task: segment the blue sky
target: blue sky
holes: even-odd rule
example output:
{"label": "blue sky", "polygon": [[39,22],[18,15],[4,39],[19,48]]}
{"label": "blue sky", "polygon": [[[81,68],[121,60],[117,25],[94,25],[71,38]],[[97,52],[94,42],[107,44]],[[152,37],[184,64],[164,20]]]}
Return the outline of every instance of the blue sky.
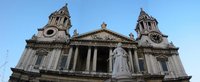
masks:
{"label": "blue sky", "polygon": [[[154,16],[158,21],[161,32],[169,36],[168,40],[173,42],[176,46],[180,48],[179,53],[183,64],[187,73],[193,76],[190,82],[198,82],[200,77],[198,69],[200,64],[198,63],[200,57],[199,53],[200,39],[199,35],[200,27],[200,13],[199,8],[200,10],[199,0],[0,0],[0,37],[1,35],[0,44],[0,82],[6,82],[11,74],[10,67],[15,67],[20,58],[26,44],[25,40],[31,38],[32,35],[37,33],[37,28],[42,28],[48,21],[48,16],[54,11],[59,9],[67,3],[71,17],[72,25],[70,32],[72,35],[73,30],[77,29],[79,33],[83,33],[97,29],[99,29],[102,22],[107,23],[107,28],[127,36],[131,31],[136,37],[136,32],[134,31],[137,19],[141,8],[143,8],[148,14]],[[6,65],[2,66],[7,60],[8,62]],[[6,57],[7,51],[8,49],[8,56],[6,60]]]}

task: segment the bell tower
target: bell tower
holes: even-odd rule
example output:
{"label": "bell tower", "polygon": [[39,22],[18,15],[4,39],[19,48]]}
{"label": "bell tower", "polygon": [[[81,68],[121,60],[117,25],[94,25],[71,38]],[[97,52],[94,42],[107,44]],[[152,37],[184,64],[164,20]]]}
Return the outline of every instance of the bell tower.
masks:
{"label": "bell tower", "polygon": [[138,22],[135,31],[136,29],[136,31],[139,37],[142,33],[143,34],[147,33],[151,31],[155,31],[160,33],[160,32],[157,25],[158,25],[158,24],[157,20],[153,17],[149,15],[141,8],[140,14],[137,21]]}
{"label": "bell tower", "polygon": [[42,28],[40,28],[39,27],[38,32],[35,36],[34,34],[31,39],[26,40],[27,44],[21,58],[16,67],[18,69],[20,69],[25,71],[40,72],[38,71],[42,69],[51,70],[56,70],[61,69],[60,64],[61,60],[59,60],[59,58],[64,59],[61,61],[65,61],[66,60],[66,56],[68,52],[69,48],[68,43],[69,45],[70,37],[69,30],[71,27],[70,17],[67,5],[66,5],[59,9],[59,10],[54,12],[49,16],[49,20],[47,24]]}
{"label": "bell tower", "polygon": [[67,30],[67,34],[69,34],[69,32],[68,32],[71,26],[70,17],[69,12],[67,6],[67,4],[64,6],[58,11],[53,12],[49,17],[49,20],[47,26],[55,26],[60,29],[65,30]]}
{"label": "bell tower", "polygon": [[49,20],[47,24],[42,28],[38,29],[38,34],[36,36],[38,41],[59,41],[66,42],[68,41],[70,37],[69,30],[70,29],[72,25],[71,24],[69,12],[67,6],[67,4],[64,6],[59,10],[54,12],[49,16]]}
{"label": "bell tower", "polygon": [[[153,17],[149,15],[142,9],[141,8],[140,14],[138,18],[135,31],[136,31],[138,36],[137,36],[136,40],[138,43],[138,53],[139,61],[141,65],[139,66],[142,68],[141,71],[143,73],[154,75],[158,74],[165,75],[165,79],[171,78],[184,77],[186,76],[187,78],[187,75],[180,60],[178,50],[179,48],[174,46],[174,44],[173,43],[168,41],[168,36],[163,34],[159,29],[158,26],[158,21]],[[180,61],[178,62],[176,64],[176,61]],[[168,81],[171,82],[173,81]]]}
{"label": "bell tower", "polygon": [[137,36],[138,35],[136,40],[138,40],[140,46],[152,46],[162,48],[160,47],[165,48],[169,45],[167,44],[169,44],[167,38],[168,36],[163,34],[159,29],[158,26],[158,21],[153,17],[149,15],[141,8],[141,9],[137,22],[135,31],[137,32]]}

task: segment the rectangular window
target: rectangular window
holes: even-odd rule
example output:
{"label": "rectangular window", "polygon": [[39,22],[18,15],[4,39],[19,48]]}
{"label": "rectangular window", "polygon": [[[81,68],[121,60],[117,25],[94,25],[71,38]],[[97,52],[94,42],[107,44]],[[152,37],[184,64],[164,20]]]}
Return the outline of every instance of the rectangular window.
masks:
{"label": "rectangular window", "polygon": [[67,60],[67,56],[62,56],[60,64],[60,67],[61,69],[64,68]]}
{"label": "rectangular window", "polygon": [[166,61],[160,61],[163,71],[168,71],[168,70],[167,66]]}
{"label": "rectangular window", "polygon": [[38,55],[38,57],[36,61],[35,65],[38,65],[38,67],[41,63],[43,59],[44,55]]}
{"label": "rectangular window", "polygon": [[140,71],[145,71],[144,66],[144,61],[143,60],[139,60],[139,65]]}

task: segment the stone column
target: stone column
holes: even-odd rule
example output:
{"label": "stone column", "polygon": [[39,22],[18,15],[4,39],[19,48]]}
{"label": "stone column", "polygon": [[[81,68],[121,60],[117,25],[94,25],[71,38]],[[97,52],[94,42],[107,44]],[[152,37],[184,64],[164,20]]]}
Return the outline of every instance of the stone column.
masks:
{"label": "stone column", "polygon": [[64,17],[62,17],[60,21],[60,24],[63,24],[64,20]]}
{"label": "stone column", "polygon": [[74,58],[73,66],[72,70],[75,71],[77,61],[78,53],[78,48],[79,50],[78,46],[76,46]]}
{"label": "stone column", "polygon": [[89,71],[90,65],[91,53],[91,47],[89,45],[87,54],[86,67],[86,71]]}
{"label": "stone column", "polygon": [[140,70],[138,60],[137,50],[135,48],[134,50],[134,62],[136,67],[136,71],[139,72],[140,72]]}
{"label": "stone column", "polygon": [[56,21],[56,18],[54,17],[53,16],[51,24],[54,25]]}
{"label": "stone column", "polygon": [[129,56],[129,60],[131,65],[130,66],[132,72],[134,72],[134,68],[133,63],[132,54],[131,49],[128,50]]}
{"label": "stone column", "polygon": [[69,20],[68,18],[64,24],[64,26],[68,26],[67,25],[69,21]]}
{"label": "stone column", "polygon": [[112,72],[112,59],[113,61],[112,56],[112,48],[110,46],[109,53],[109,72]]}
{"label": "stone column", "polygon": [[69,52],[67,60],[66,70],[69,70],[69,66],[71,61],[71,57],[73,52],[73,47],[71,45]]}
{"label": "stone column", "polygon": [[96,68],[97,60],[97,48],[95,46],[94,50],[93,61],[93,66],[92,71],[95,72],[96,72]]}

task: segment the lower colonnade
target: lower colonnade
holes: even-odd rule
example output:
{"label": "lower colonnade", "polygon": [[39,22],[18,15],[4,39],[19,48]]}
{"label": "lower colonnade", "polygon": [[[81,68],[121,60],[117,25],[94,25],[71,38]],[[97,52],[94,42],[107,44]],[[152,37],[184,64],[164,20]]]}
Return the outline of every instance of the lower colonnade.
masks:
{"label": "lower colonnade", "polygon": [[[115,48],[116,47],[98,46],[85,46],[75,45],[71,46],[70,47],[69,52],[67,56],[67,61],[64,70],[69,71],[81,71],[87,73],[111,73],[112,71],[113,62],[112,53]],[[131,72],[135,73],[140,71],[139,67],[137,51],[136,48],[124,48],[126,51],[129,58],[128,61]]]}

